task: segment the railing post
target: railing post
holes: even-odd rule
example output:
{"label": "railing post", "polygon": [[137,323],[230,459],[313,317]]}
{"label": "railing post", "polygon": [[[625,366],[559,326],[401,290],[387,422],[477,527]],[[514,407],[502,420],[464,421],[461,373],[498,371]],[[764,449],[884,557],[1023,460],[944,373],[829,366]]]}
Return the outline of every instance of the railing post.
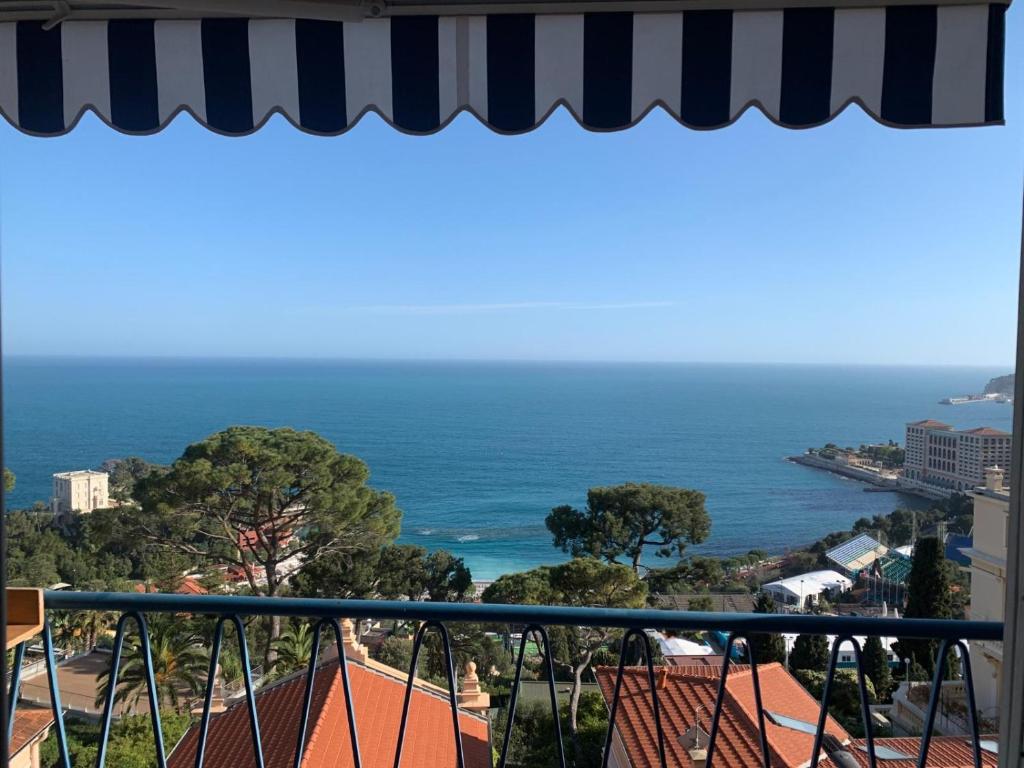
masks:
{"label": "railing post", "polygon": [[159,695],[156,685],[147,624],[143,614],[138,612],[130,612],[122,615],[118,621],[108,682],[108,687],[101,729],[101,740],[98,748],[96,768],[103,768],[109,741],[121,657],[123,647],[125,626],[128,620],[133,620],[136,624],[140,637],[140,648],[145,672],[156,756],[158,768],[166,768],[166,759],[160,720],[159,703]]}
{"label": "railing post", "polygon": [[59,687],[58,672],[53,647],[52,633],[50,623],[46,619],[43,629],[43,642],[47,668],[47,675],[51,705],[55,726],[54,725],[58,749],[58,756],[61,768],[71,768],[63,716],[63,712]]}
{"label": "railing post", "polygon": [[497,768],[505,768],[507,760],[522,674],[527,640],[530,634],[534,633],[540,638],[543,645],[548,675],[548,685],[560,768],[566,768],[564,746],[562,740],[559,710],[555,685],[554,669],[549,640],[546,630],[539,625],[528,625],[522,632],[520,646],[508,708],[505,735]]}
{"label": "railing post", "polygon": [[608,768],[614,737],[615,722],[620,696],[628,645],[631,639],[638,638],[641,642],[641,646],[644,652],[648,677],[648,681],[652,699],[652,705],[658,743],[659,761],[661,768],[667,768],[664,738],[661,721],[657,686],[654,673],[650,642],[644,630],[635,628],[627,631],[624,635],[621,642],[620,656],[606,736],[602,761],[602,768]]}
{"label": "railing post", "polygon": [[252,681],[250,660],[244,626],[237,615],[220,616],[217,622],[214,635],[203,713],[200,726],[200,736],[196,754],[196,768],[202,768],[205,757],[205,751],[212,705],[212,688],[221,647],[225,623],[230,622],[235,627],[243,673],[254,755],[257,768],[264,768],[264,760],[255,694]]}
{"label": "railing post", "polygon": [[13,659],[10,685],[7,704],[6,743],[10,744],[12,739],[15,714],[19,693],[22,668],[27,640],[16,645]]}
{"label": "railing post", "polygon": [[456,682],[454,673],[453,660],[447,629],[441,622],[425,621],[418,629],[414,637],[410,671],[406,689],[400,726],[395,753],[394,768],[400,768],[409,711],[418,664],[418,658],[426,632],[430,629],[435,629],[441,638],[446,660],[446,671],[448,682],[455,740],[457,768],[464,768],[464,756],[459,719]]}
{"label": "railing post", "polygon": [[322,630],[328,625],[332,627],[338,652],[340,673],[346,705],[347,721],[349,729],[354,768],[360,768],[361,762],[356,721],[349,677],[342,629],[337,619],[322,619],[314,628],[304,696],[300,716],[300,722],[293,764],[295,768],[300,768],[305,748],[305,739],[315,681],[315,675],[318,664]]}

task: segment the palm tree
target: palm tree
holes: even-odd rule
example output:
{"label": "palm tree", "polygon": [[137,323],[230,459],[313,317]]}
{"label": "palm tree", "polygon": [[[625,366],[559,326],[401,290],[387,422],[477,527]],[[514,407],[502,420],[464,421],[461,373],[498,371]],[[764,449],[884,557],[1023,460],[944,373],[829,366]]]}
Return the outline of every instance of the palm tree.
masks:
{"label": "palm tree", "polygon": [[108,611],[81,611],[73,615],[74,622],[80,629],[85,649],[91,649],[95,647],[101,635],[110,629],[115,624],[115,615]]}
{"label": "palm tree", "polygon": [[[149,637],[158,701],[172,708],[180,714],[184,712],[192,698],[203,689],[208,657],[200,645],[201,639],[193,632],[172,621],[163,621],[150,626]],[[143,656],[139,638],[135,637],[126,641],[114,699],[116,703],[132,708],[147,694],[147,683]],[[109,686],[109,669],[99,675],[99,685],[96,700],[97,706],[103,706]]]}
{"label": "palm tree", "polygon": [[62,612],[54,615],[50,622],[55,647],[68,651],[80,650],[83,646],[86,634],[81,612],[72,613],[68,612]]}
{"label": "palm tree", "polygon": [[278,671],[284,674],[307,666],[312,652],[313,633],[308,623],[301,623],[292,626],[283,632],[274,642],[273,647],[277,654]]}

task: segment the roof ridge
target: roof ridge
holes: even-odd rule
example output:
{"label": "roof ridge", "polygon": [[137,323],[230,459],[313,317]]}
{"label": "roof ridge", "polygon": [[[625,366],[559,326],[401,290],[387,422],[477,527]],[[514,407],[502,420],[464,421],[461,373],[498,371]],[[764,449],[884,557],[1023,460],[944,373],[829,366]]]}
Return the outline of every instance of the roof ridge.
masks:
{"label": "roof ridge", "polygon": [[[414,680],[413,686],[414,692],[419,692],[432,697],[450,706],[450,696],[449,692],[429,682],[422,680],[417,676]],[[386,665],[382,665],[385,669],[360,663],[360,667],[370,673],[399,685],[404,689],[408,687],[408,675],[404,673],[403,677],[391,674],[388,670],[399,671]],[[489,718],[459,706],[458,711],[460,717],[465,716],[479,720],[489,722]]]}
{"label": "roof ridge", "polygon": [[[324,713],[329,711],[337,692],[341,678],[340,671],[336,670],[330,674],[330,686],[311,728],[306,739],[301,766],[305,766],[310,755],[314,752],[313,747],[321,733]],[[319,674],[315,674],[313,681],[314,688]],[[317,667],[317,673],[325,667]]]}

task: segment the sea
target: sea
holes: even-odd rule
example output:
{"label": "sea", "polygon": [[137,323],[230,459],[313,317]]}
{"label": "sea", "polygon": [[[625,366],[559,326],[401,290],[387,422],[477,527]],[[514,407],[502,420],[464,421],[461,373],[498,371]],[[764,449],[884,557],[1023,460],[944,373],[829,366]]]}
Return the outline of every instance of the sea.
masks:
{"label": "sea", "polygon": [[10,357],[3,360],[3,410],[4,462],[17,474],[17,487],[6,499],[11,510],[48,499],[53,472],[97,467],[106,459],[135,455],[157,463],[171,463],[187,445],[228,426],[244,424],[313,430],[369,464],[372,486],[393,492],[404,515],[400,540],[461,555],[478,580],[566,559],[553,545],[543,519],[554,505],[583,505],[589,487],[637,481],[688,487],[704,491],[713,528],[707,541],[689,551],[717,555],[744,553],[755,548],[779,553],[811,542],[831,531],[848,529],[855,519],[925,502],[899,494],[866,492],[864,484],[785,461],[785,457],[831,441],[844,446],[903,439],[906,421],[937,418],[961,428],[984,425],[1011,430],[1012,405],[992,403],[939,405],[943,397],[980,391],[991,377],[1010,372],[1004,368],[771,365],[321,361],[298,360],[74,359]]}

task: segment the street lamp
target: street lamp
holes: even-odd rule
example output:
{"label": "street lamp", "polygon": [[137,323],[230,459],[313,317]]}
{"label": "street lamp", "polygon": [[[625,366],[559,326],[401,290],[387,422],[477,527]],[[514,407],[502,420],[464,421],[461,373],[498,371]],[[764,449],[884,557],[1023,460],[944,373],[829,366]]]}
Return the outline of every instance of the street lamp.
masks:
{"label": "street lamp", "polygon": [[910,674],[910,670],[911,660],[908,658],[904,658],[903,662],[905,666],[905,670],[907,687],[909,690]]}

